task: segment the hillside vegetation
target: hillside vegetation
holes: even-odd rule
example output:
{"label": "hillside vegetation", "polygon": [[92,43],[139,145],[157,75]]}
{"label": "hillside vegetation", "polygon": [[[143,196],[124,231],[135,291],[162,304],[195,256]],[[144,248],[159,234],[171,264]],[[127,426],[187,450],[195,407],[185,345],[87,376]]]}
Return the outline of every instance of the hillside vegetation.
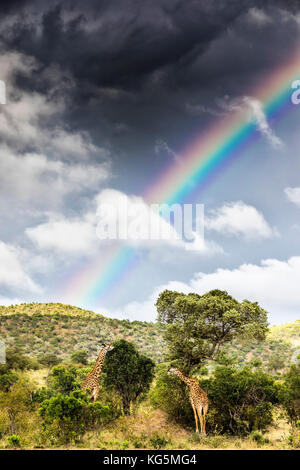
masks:
{"label": "hillside vegetation", "polygon": [[[57,303],[32,303],[8,306],[0,306],[0,339],[5,342],[7,347],[19,347],[25,354],[35,357],[47,353],[53,353],[66,360],[77,350],[86,350],[90,360],[95,358],[99,350],[99,345],[103,342],[113,342],[119,337],[136,344],[139,351],[159,363],[165,361],[166,347],[163,337],[164,326],[157,323],[112,319],[96,313],[73,306]],[[238,365],[243,366],[253,361],[258,360],[262,361],[264,368],[272,372],[285,370],[292,362],[296,362],[300,346],[300,319],[292,323],[271,327],[266,340],[259,343],[255,341],[243,344],[235,342],[226,347],[226,352]]]}
{"label": "hillside vegetation", "polygon": [[0,307],[0,337],[8,347],[12,346],[21,348],[28,355],[36,357],[41,354],[48,353],[53,353],[66,360],[76,350],[83,349],[88,352],[89,359],[94,359],[102,342],[109,343],[120,337],[135,343],[140,351],[152,358],[157,362],[162,362],[165,346],[162,336],[162,327],[156,324],[137,321],[120,320],[107,318],[99,314],[73,306],[56,303],[31,303],[4,307]]}
{"label": "hillside vegetation", "polygon": [[[218,359],[209,358],[192,372],[209,398],[206,436],[196,434],[193,412],[189,401],[187,388],[178,378],[169,374],[168,324],[111,319],[95,313],[72,306],[56,303],[31,303],[0,308],[0,338],[7,347],[6,364],[0,365],[0,449],[27,448],[146,449],[253,449],[257,448],[280,449],[300,448],[300,412],[299,405],[300,375],[299,354],[300,321],[270,328],[265,340],[237,342],[233,340],[224,345],[225,354]],[[104,364],[99,381],[99,395],[96,402],[91,402],[90,395],[80,389],[83,381],[91,369],[102,343],[113,343],[113,348]],[[221,306],[226,293],[214,291],[206,296],[217,297]]]}

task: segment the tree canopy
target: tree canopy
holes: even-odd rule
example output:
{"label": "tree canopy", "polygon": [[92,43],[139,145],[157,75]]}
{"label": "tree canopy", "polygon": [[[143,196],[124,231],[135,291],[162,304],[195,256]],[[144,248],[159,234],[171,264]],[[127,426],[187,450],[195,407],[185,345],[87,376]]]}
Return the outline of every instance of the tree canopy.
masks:
{"label": "tree canopy", "polygon": [[86,350],[78,350],[71,354],[71,361],[74,363],[82,364],[83,365],[87,365],[88,363],[88,354]]}
{"label": "tree canopy", "polygon": [[135,346],[131,343],[122,339],[114,342],[114,348],[109,354],[109,360],[104,361],[103,371],[105,375],[104,382],[105,386],[113,388],[118,393],[122,400],[123,410],[125,414],[130,414],[130,404],[135,402],[141,394],[146,393],[149,389],[154,376],[154,372],[155,364],[151,359],[143,355],[139,354]]}
{"label": "tree canopy", "polygon": [[268,329],[267,312],[256,303],[246,300],[239,302],[225,291],[216,289],[201,295],[193,293],[186,294],[168,290],[163,291],[159,296],[156,305],[158,313],[158,321],[166,325],[165,338],[169,348],[169,360],[175,360],[188,373],[193,366],[199,365],[206,359],[214,359],[218,353],[221,346],[225,343],[231,342],[234,338],[243,338],[263,340]]}

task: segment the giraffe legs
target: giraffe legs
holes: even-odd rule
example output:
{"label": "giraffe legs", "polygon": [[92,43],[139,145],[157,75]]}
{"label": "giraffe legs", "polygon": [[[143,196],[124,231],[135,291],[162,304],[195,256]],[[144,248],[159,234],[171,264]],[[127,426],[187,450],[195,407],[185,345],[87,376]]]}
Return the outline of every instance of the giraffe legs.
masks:
{"label": "giraffe legs", "polygon": [[95,402],[96,402],[97,399],[99,394],[99,388],[94,388],[93,392],[92,393],[92,401]]}
{"label": "giraffe legs", "polygon": [[203,421],[202,410],[202,406],[197,406],[196,410],[197,410],[198,415],[200,424],[200,431],[202,435],[203,432]]}
{"label": "giraffe legs", "polygon": [[204,434],[206,434],[205,425],[206,427],[206,416],[208,409],[208,405],[205,405],[203,408],[203,420]]}
{"label": "giraffe legs", "polygon": [[193,403],[191,402],[192,407],[194,412],[194,416],[196,425],[196,433],[199,433],[198,424],[197,414],[196,409]]}
{"label": "giraffe legs", "polygon": [[206,435],[206,429],[205,431],[206,421],[206,416],[208,408],[208,405],[202,406],[201,405],[197,407],[198,416],[199,416],[200,425],[201,433],[204,433],[202,434]]}

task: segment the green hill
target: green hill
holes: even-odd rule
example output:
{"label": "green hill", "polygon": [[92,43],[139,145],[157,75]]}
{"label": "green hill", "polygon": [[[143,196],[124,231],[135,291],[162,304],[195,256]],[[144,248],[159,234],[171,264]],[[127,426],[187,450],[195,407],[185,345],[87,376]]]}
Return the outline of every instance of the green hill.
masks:
{"label": "green hill", "polygon": [[[166,346],[163,339],[163,326],[156,323],[122,320],[107,318],[99,314],[73,306],[57,303],[31,303],[8,306],[0,306],[0,339],[4,341],[7,347],[19,347],[27,354],[34,357],[50,352],[58,355],[63,359],[68,359],[73,352],[79,349],[85,349],[88,353],[90,359],[94,359],[99,351],[99,345],[103,342],[112,342],[117,338],[121,337],[136,344],[140,352],[150,357],[157,362],[163,362],[166,350]],[[226,348],[228,354],[241,365],[257,359],[262,361],[265,367],[271,371],[284,370],[291,362],[295,362],[300,351],[300,320],[293,323],[271,327],[266,341],[240,344],[234,343]]]}

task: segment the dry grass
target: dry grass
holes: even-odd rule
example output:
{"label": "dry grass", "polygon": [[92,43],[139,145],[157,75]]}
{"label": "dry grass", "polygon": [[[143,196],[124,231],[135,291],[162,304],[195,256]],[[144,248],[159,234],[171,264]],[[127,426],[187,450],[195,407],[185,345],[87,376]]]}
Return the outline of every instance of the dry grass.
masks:
{"label": "dry grass", "polygon": [[163,411],[151,408],[148,404],[144,403],[139,408],[134,415],[121,417],[98,432],[87,433],[79,447],[83,448],[98,449],[107,449],[111,450],[118,449],[144,449],[203,450],[219,449],[238,450],[247,450],[268,449],[272,450],[285,449],[289,449],[288,438],[290,431],[288,424],[281,418],[277,418],[276,425],[264,436],[270,441],[265,444],[260,444],[251,439],[250,437],[244,438],[216,435],[199,436],[194,432],[190,431],[175,423],[168,420],[167,416]]}
{"label": "dry grass", "polygon": [[37,369],[39,370],[34,370],[26,371],[23,373],[25,377],[27,377],[33,384],[38,389],[46,386],[46,383],[47,369]]}
{"label": "dry grass", "polygon": [[[57,448],[80,449],[125,450],[129,449],[202,450],[220,449],[231,450],[251,450],[264,449],[269,450],[290,449],[288,438],[290,431],[288,424],[279,414],[276,418],[276,425],[269,430],[264,436],[269,442],[260,445],[249,437],[244,438],[216,435],[201,436],[169,420],[167,416],[163,411],[151,408],[148,403],[144,401],[132,416],[123,416],[105,426],[101,429],[88,432],[84,435],[81,442],[71,445]],[[22,448],[37,448],[40,440],[39,435],[40,429],[37,416],[28,416],[21,431],[22,441]],[[7,448],[7,439],[3,437],[0,441],[0,448]],[[37,375],[37,380],[43,379]]]}

